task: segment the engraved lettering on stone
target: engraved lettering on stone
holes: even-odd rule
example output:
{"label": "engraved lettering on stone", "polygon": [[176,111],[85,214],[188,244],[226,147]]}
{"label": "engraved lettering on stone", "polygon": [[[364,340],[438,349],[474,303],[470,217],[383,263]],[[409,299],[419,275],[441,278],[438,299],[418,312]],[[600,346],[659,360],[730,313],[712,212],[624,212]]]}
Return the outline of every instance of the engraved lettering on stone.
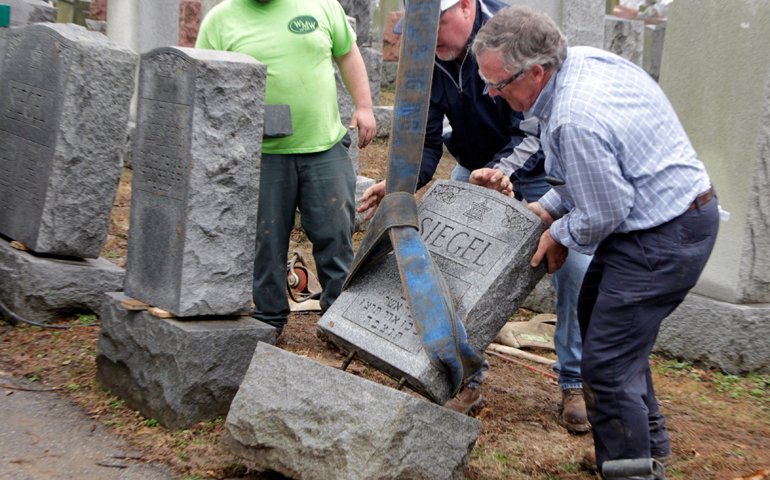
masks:
{"label": "engraved lettering on stone", "polygon": [[402,296],[396,297],[386,296],[370,298],[361,296],[348,307],[344,314],[345,318],[397,346],[412,353],[417,353],[421,347],[419,337],[413,323],[412,315],[407,307],[406,298]]}
{"label": "engraved lettering on stone", "polygon": [[457,199],[457,195],[460,191],[460,187],[445,186],[441,185],[437,185],[433,190],[431,194],[441,201],[446,204],[452,204]]}
{"label": "engraved lettering on stone", "polygon": [[40,88],[14,81],[11,81],[9,92],[9,97],[4,115],[7,117],[22,123],[30,125],[37,128],[41,128],[45,125],[46,109],[46,100],[50,92]]}
{"label": "engraved lettering on stone", "polygon": [[506,248],[507,242],[500,240],[438,215],[426,212],[420,224],[420,233],[425,244],[432,253],[453,261],[478,272],[483,273],[498,260]]}
{"label": "engraved lettering on stone", "polygon": [[472,220],[479,221],[483,221],[483,215],[492,209],[483,204],[472,202],[472,208],[463,214],[465,216]]}
{"label": "engraved lettering on stone", "polygon": [[142,161],[139,165],[139,172],[143,181],[140,189],[148,192],[181,201],[187,166],[184,160],[184,135],[179,126],[171,124],[174,119],[185,118],[189,109],[187,106],[152,100],[146,100],[149,111],[145,121],[141,123],[144,142],[141,149]]}

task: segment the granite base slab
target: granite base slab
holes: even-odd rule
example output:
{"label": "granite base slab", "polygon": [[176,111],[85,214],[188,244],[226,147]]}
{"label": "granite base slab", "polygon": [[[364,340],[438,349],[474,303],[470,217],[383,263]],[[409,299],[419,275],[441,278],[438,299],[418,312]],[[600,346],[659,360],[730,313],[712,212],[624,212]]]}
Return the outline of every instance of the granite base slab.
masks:
{"label": "granite base slab", "polygon": [[[0,238],[0,301],[15,314],[36,323],[50,323],[63,316],[78,312],[92,312],[100,315],[104,292],[121,290],[126,272],[121,268],[103,258],[85,259],[38,254],[13,248],[7,240]],[[7,321],[16,325],[16,320],[7,315]]]}
{"label": "granite base slab", "polygon": [[[533,269],[530,264],[541,234],[546,228],[544,223],[521,203],[491,190],[465,183],[437,180],[418,203],[418,219],[422,238],[443,275],[455,304],[456,313],[465,326],[469,343],[476,352],[481,354],[545,273],[545,264]],[[442,405],[448,400],[451,392],[448,376],[433,366],[424,350],[413,323],[408,304],[402,287],[395,258],[391,253],[355,278],[318,323],[323,335],[343,350],[357,352],[358,358],[398,380],[405,379],[410,388]]]}
{"label": "granite base slab", "polygon": [[313,480],[360,479],[406,479],[417,480],[462,479],[481,426],[480,421],[312,360],[260,343],[226,420],[223,444],[232,451],[264,468],[277,471],[290,478]]}
{"label": "granite base slab", "polygon": [[97,378],[107,389],[124,400],[127,406],[171,429],[190,427],[198,422],[226,415],[248,367],[258,342],[274,343],[275,329],[248,316],[232,317],[195,317],[183,319],[159,319],[144,311],[129,311],[120,306],[120,301],[132,299],[121,293],[108,293],[104,296],[97,362]]}
{"label": "granite base slab", "polygon": [[770,344],[767,340],[770,336],[770,304],[733,304],[697,294],[691,292],[675,311],[664,320],[660,329],[654,352],[707,367],[714,367],[730,374],[743,374],[751,372],[770,373]]}

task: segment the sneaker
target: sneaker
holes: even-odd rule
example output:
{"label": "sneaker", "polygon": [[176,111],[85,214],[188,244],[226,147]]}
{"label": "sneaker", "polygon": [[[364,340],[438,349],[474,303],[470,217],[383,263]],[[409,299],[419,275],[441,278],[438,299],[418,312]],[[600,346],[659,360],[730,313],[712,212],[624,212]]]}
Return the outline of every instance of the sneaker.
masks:
{"label": "sneaker", "polygon": [[[588,450],[580,461],[580,465],[587,470],[592,471],[590,472],[598,473],[598,467],[596,461],[596,456],[595,449]],[[662,456],[653,456],[652,458],[656,460],[662,464],[666,467],[670,466],[674,462],[673,454]]]}
{"label": "sneaker", "polygon": [[448,401],[444,406],[444,407],[462,414],[467,414],[475,406],[480,404],[483,399],[479,388],[465,388],[459,392],[456,396]]}
{"label": "sneaker", "polygon": [[586,407],[583,390],[581,389],[566,389],[562,391],[562,405],[559,420],[559,424],[571,432],[576,433],[584,433],[590,430],[591,426],[587,418]]}

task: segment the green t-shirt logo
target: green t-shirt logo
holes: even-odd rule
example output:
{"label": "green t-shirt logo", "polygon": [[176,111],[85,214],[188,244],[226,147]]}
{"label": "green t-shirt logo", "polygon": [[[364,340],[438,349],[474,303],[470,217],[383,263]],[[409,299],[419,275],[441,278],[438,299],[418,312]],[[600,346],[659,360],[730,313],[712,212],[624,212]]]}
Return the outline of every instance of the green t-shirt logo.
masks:
{"label": "green t-shirt logo", "polygon": [[310,16],[298,16],[290,21],[288,25],[288,29],[292,32],[298,34],[305,34],[310,33],[314,31],[318,28],[319,23],[314,17]]}

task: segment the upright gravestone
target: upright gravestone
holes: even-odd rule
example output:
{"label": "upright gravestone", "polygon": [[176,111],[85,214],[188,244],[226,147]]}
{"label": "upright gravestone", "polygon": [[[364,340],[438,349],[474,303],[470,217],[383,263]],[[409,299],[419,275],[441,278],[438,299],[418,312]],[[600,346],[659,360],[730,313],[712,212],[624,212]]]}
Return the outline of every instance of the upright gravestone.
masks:
{"label": "upright gravestone", "polygon": [[[767,193],[770,186],[770,56],[766,53],[770,40],[770,3],[760,0],[738,0],[728,3],[717,0],[678,0],[672,4],[667,28],[660,82],[677,113],[701,161],[705,164],[722,208],[731,213],[729,222],[720,222],[720,232],[710,259],[698,283],[686,300],[663,324],[656,349],[682,358],[704,362],[732,373],[756,370],[770,371],[770,345],[766,340],[770,334],[770,197]],[[719,71],[730,71],[731,75],[713,75]]]}
{"label": "upright gravestone", "polygon": [[[465,326],[470,344],[475,351],[482,352],[546,272],[544,264],[534,270],[529,263],[546,225],[519,202],[478,186],[438,179],[417,205],[421,236],[440,269],[454,300],[457,314]],[[357,276],[318,323],[325,335],[344,350],[357,352],[357,357],[397,379],[405,378],[411,388],[441,404],[449,400],[450,386],[447,376],[431,365],[415,329],[403,289],[394,255],[387,256]]]}
{"label": "upright gravestone", "polygon": [[604,21],[606,10],[606,0],[503,0],[507,4],[514,5],[518,4],[527,5],[549,15],[561,29],[567,38],[569,46],[591,46],[602,49],[604,45]]}
{"label": "upright gravestone", "polygon": [[645,25],[643,60],[643,69],[647,72],[657,81],[659,80],[665,35],[666,26],[666,22],[655,25]]}
{"label": "upright gravestone", "polygon": [[121,151],[137,59],[135,54],[127,48],[109,41],[103,36],[71,24],[39,24],[9,31],[0,87],[0,107],[4,113],[0,118],[0,233],[40,253],[89,258],[97,258],[107,236],[111,209],[116,192],[121,169]]}
{"label": "upright gravestone", "polygon": [[25,26],[33,23],[46,22],[56,22],[57,18],[57,9],[42,0],[3,0],[3,3],[11,6],[11,18],[10,26]]}
{"label": "upright gravestone", "polygon": [[142,56],[139,84],[139,102],[133,154],[134,168],[125,290],[127,295],[180,316],[245,314],[251,310],[251,281],[253,269],[258,191],[258,164],[262,141],[266,67],[252,58],[238,53],[168,47],[154,50]]}
{"label": "upright gravestone", "polygon": [[605,19],[604,42],[604,49],[620,56],[641,67],[643,62],[644,40],[644,22],[641,20],[632,20],[620,18],[612,15],[607,15]]}
{"label": "upright gravestone", "polygon": [[125,45],[140,53],[145,53],[158,47],[178,45],[179,35],[180,0],[108,0],[107,13],[107,36],[112,40]]}
{"label": "upright gravestone", "polygon": [[347,15],[356,18],[356,24],[357,44],[360,46],[370,46],[372,41],[371,37],[372,23],[374,9],[373,0],[339,0],[339,1]]}

